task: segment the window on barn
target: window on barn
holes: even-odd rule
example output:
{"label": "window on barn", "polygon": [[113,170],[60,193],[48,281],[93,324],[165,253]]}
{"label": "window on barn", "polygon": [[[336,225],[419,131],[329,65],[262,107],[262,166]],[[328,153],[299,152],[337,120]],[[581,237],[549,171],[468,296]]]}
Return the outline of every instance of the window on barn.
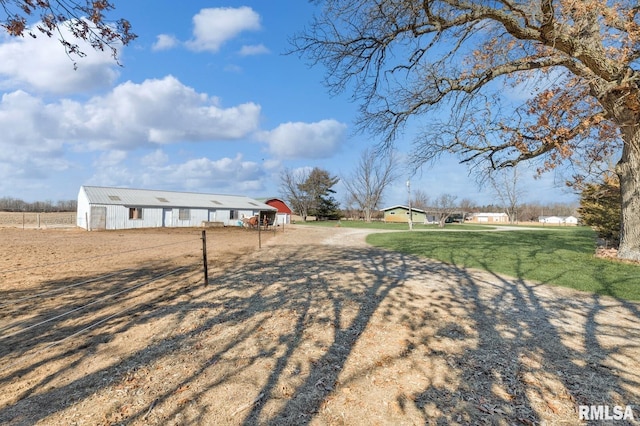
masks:
{"label": "window on barn", "polygon": [[134,220],[141,219],[143,218],[142,213],[142,208],[129,208],[129,219]]}
{"label": "window on barn", "polygon": [[190,214],[190,209],[181,208],[180,210],[179,208],[179,220],[189,220],[191,219]]}
{"label": "window on barn", "polygon": [[233,220],[238,218],[238,216],[237,211],[233,210],[230,210],[230,219]]}

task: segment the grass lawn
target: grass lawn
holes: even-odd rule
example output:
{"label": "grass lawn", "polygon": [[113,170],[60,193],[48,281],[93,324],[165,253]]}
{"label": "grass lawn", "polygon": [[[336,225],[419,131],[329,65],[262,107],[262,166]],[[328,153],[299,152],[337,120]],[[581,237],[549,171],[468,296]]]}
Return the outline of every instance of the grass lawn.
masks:
{"label": "grass lawn", "polygon": [[[375,222],[367,223],[363,221],[345,221],[320,221],[296,222],[296,225],[302,225],[326,227],[334,227],[338,226],[346,228],[358,228],[379,229],[403,231],[408,231],[408,223],[395,223]],[[448,231],[481,230],[491,230],[496,228],[484,225],[475,225],[454,223],[446,224],[445,229],[439,229],[437,224],[429,225],[414,223],[414,230],[423,230],[427,229],[431,230]]]}
{"label": "grass lawn", "polygon": [[462,267],[480,268],[492,272],[553,285],[562,286],[628,300],[640,300],[640,266],[595,258],[595,235],[591,229],[582,227],[534,231],[470,232],[408,232],[372,234],[366,239],[370,244],[406,253],[435,259]]}

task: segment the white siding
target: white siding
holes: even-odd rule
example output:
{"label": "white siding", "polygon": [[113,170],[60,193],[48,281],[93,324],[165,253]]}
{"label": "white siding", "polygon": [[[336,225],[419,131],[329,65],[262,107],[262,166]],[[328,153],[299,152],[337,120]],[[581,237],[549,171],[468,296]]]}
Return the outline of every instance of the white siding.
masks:
{"label": "white siding", "polygon": [[277,213],[276,216],[276,224],[280,225],[285,224],[290,224],[290,219],[291,215],[287,213]]}
{"label": "white siding", "polygon": [[[88,187],[89,191],[83,186],[78,193],[77,225],[87,230],[106,229],[123,229],[169,227],[197,227],[208,221],[222,222],[226,226],[242,226],[242,218],[254,216],[260,211],[275,211],[276,209],[263,203],[258,202],[247,197],[145,190],[134,190],[98,187]],[[140,218],[130,219],[131,208],[140,209],[142,213]],[[232,210],[235,218],[231,219]],[[212,203],[217,206],[212,208]]]}
{"label": "white siding", "polygon": [[78,195],[77,206],[77,226],[88,230],[87,223],[88,217],[90,209],[89,201],[83,187],[81,187]]}

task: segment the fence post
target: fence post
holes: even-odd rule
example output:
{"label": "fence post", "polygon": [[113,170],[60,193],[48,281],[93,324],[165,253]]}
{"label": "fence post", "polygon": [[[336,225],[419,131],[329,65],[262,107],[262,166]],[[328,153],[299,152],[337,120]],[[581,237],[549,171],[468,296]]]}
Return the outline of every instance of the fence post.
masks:
{"label": "fence post", "polygon": [[258,239],[259,247],[257,248],[261,249],[261,224],[262,218],[261,211],[258,211]]}
{"label": "fence post", "polygon": [[202,232],[202,246],[203,256],[204,284],[208,286],[208,267],[207,258],[206,237],[206,232],[204,229]]}

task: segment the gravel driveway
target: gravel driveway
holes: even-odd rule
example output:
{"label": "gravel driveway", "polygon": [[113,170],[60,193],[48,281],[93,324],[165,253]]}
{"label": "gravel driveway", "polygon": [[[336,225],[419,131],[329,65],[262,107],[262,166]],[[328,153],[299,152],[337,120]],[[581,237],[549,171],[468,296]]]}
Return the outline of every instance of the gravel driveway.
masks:
{"label": "gravel driveway", "polygon": [[446,264],[366,246],[366,230],[292,226],[266,242],[261,250],[240,251],[224,261],[211,257],[210,286],[194,285],[194,271],[172,277],[151,307],[147,292],[139,296],[145,303],[95,331],[91,339],[50,354],[56,364],[43,364],[44,374],[34,382],[28,369],[0,379],[17,397],[0,406],[0,422],[10,424],[214,424],[218,425],[263,424],[365,425],[376,424],[579,424],[579,405],[625,406],[640,403],[640,304],[528,282],[483,271],[461,269]]}

